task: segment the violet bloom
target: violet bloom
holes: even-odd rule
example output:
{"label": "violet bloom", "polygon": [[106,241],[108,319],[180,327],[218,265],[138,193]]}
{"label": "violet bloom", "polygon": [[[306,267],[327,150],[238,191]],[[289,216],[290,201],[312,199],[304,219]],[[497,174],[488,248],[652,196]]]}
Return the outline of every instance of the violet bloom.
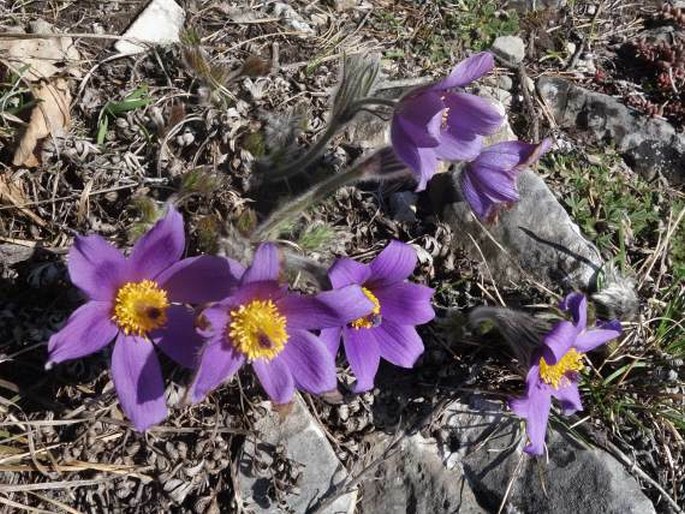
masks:
{"label": "violet bloom", "polygon": [[526,429],[529,442],[523,450],[532,455],[543,455],[545,437],[552,397],[558,400],[564,415],[570,415],[583,409],[578,388],[579,373],[583,368],[583,360],[584,354],[621,335],[620,323],[613,321],[605,324],[603,328],[587,329],[587,300],[582,293],[571,293],[562,301],[561,308],[571,312],[574,322],[562,321],[556,324],[545,338],[539,351],[535,353],[526,380],[526,388],[524,396],[510,401],[510,408],[519,416],[527,420]]}
{"label": "violet bloom", "polygon": [[240,283],[231,295],[205,309],[197,319],[198,332],[207,340],[201,352],[197,369],[189,389],[189,400],[194,403],[199,401],[220,384],[229,379],[246,363],[250,363],[265,391],[275,404],[285,404],[292,400],[295,388],[318,394],[335,390],[337,385],[334,359],[312,330],[342,325],[369,313],[374,307],[358,286],[351,286],[310,296],[292,293],[279,283],[280,265],[278,248],[272,244],[262,244],[256,251],[252,265],[241,274]]}
{"label": "violet bloom", "polygon": [[504,120],[504,116],[488,101],[472,94],[453,90],[466,86],[492,70],[494,63],[493,55],[483,51],[459,63],[447,78],[431,85],[414,90],[400,100],[395,110],[391,126],[391,139],[393,148],[397,155],[416,175],[419,182],[417,191],[424,190],[428,182],[435,172],[439,160],[453,161],[474,159],[482,148],[482,136],[496,132]]}
{"label": "violet bloom", "polygon": [[548,138],[537,144],[531,144],[518,141],[509,141],[495,144],[486,148],[471,162],[465,166],[460,178],[463,193],[466,200],[475,214],[481,219],[490,222],[496,219],[499,208],[509,206],[519,200],[519,196],[517,188],[517,178],[520,172],[526,169],[539,159],[550,147],[552,143]]}
{"label": "violet bloom", "polygon": [[77,237],[69,253],[68,266],[71,281],[88,296],[89,301],[72,314],[63,328],[51,337],[48,344],[49,357],[46,367],[97,352],[115,339],[111,360],[112,379],[123,411],[132,421],[135,428],[141,431],[163,420],[167,414],[162,373],[155,350],[156,346],[181,365],[192,368],[196,351],[202,342],[193,329],[193,312],[179,303],[201,303],[217,300],[225,296],[236,282],[230,262],[220,257],[203,256],[179,260],[186,246],[182,216],[171,207],[166,216],[155,224],[134,246],[128,258],[98,235]]}
{"label": "violet bloom", "polygon": [[328,272],[333,287],[338,288],[354,284],[361,285],[364,293],[373,303],[373,311],[369,314],[359,318],[344,326],[322,330],[321,337],[327,345],[332,355],[336,356],[340,343],[341,334],[347,359],[357,379],[354,391],[361,392],[372,389],[381,358],[401,367],[411,368],[424,350],[423,343],[414,326],[433,320],[435,314],[431,304],[433,290],[425,286],[411,283],[406,280],[414,270],[417,260],[416,253],[411,246],[397,241],[392,241],[370,264],[363,264],[348,258],[338,259]]}

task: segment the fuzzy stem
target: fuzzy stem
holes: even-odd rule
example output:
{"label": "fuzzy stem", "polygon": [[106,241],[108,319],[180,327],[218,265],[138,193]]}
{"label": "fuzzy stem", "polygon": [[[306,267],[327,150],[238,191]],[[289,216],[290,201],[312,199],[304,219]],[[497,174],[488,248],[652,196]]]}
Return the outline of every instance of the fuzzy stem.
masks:
{"label": "fuzzy stem", "polygon": [[256,242],[266,240],[277,235],[277,230],[282,226],[296,219],[304,210],[321,201],[339,188],[357,181],[366,175],[373,167],[378,165],[380,153],[376,152],[358,164],[341,173],[330,176],[301,195],[274,211],[265,222],[256,229],[252,236],[252,240]]}
{"label": "fuzzy stem", "polygon": [[374,97],[366,97],[354,102],[353,107],[354,110],[358,110],[362,107],[366,105],[376,105],[388,107],[394,109],[397,105],[399,101],[391,99],[386,98]]}

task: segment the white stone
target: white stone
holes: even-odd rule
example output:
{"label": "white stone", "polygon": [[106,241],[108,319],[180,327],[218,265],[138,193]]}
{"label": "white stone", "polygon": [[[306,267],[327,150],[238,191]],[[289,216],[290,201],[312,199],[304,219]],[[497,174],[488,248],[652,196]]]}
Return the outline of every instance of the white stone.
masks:
{"label": "white stone", "polygon": [[525,44],[523,40],[516,36],[501,36],[496,38],[492,46],[492,51],[501,57],[514,64],[518,64],[522,62],[525,56]]}
{"label": "white stone", "polygon": [[170,44],[180,42],[180,32],[183,26],[185,18],[185,11],[173,0],[152,0],[125,32],[122,39],[115,44],[115,48],[120,54],[129,55],[145,52],[150,44]]}

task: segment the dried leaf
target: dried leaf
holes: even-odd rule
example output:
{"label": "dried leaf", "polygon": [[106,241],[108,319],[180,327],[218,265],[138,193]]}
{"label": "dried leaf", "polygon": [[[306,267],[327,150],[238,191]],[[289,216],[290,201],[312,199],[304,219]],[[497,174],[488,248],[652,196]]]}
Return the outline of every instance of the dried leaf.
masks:
{"label": "dried leaf", "polygon": [[[74,70],[69,68],[70,64],[73,65],[80,57],[72,39],[68,37],[32,37],[28,35],[22,38],[23,29],[15,28],[0,36],[0,54],[1,62],[16,73],[32,81],[47,79],[61,72]],[[37,34],[46,34],[53,33],[53,27],[48,23],[40,20],[31,24],[31,32]]]}
{"label": "dried leaf", "polygon": [[69,110],[69,106],[71,99],[67,81],[61,78],[57,78],[47,83],[39,84],[33,91],[34,96],[38,103],[33,109],[29,123],[25,132],[14,155],[13,164],[17,166],[35,167],[40,163],[34,154],[37,142],[49,135],[62,135],[71,124],[71,118]]}
{"label": "dried leaf", "polygon": [[12,181],[9,174],[0,174],[0,205],[4,206],[7,205],[16,207],[21,213],[29,218],[37,224],[42,227],[46,225],[44,221],[34,213],[25,207],[23,207],[24,204],[29,203],[29,201],[20,185],[16,181]]}

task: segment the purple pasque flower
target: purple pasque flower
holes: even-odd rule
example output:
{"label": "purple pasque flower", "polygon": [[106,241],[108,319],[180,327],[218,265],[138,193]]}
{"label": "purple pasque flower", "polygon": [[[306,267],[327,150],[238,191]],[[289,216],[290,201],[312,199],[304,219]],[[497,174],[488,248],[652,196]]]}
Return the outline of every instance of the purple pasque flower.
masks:
{"label": "purple pasque flower", "polygon": [[207,340],[199,356],[197,368],[189,389],[189,400],[194,403],[200,401],[212,390],[231,377],[246,363],[250,363],[265,391],[275,404],[284,404],[291,401],[296,388],[316,394],[333,391],[337,384],[334,358],[319,339],[310,331],[345,324],[371,312],[373,305],[358,286],[349,286],[333,291],[326,291],[313,296],[289,292],[279,281],[280,267],[279,251],[275,245],[266,243],[258,247],[251,266],[242,273],[238,287],[228,296],[202,311],[196,323],[199,333]]}
{"label": "purple pasque flower", "polygon": [[89,301],[70,316],[64,327],[49,339],[47,369],[58,363],[96,353],[115,339],[111,362],[112,379],[124,412],[132,421],[136,429],[141,431],[163,420],[167,414],[162,373],[155,349],[155,345],[182,366],[193,367],[195,354],[201,342],[193,327],[194,313],[182,304],[214,301],[226,296],[236,283],[234,263],[220,257],[202,256],[180,260],[184,250],[185,240],[182,216],[171,207],[165,217],[160,220],[135,244],[128,258],[98,235],[78,236],[69,252],[68,269],[72,283],[85,293]]}
{"label": "purple pasque flower", "polygon": [[584,354],[621,335],[620,323],[616,321],[608,322],[600,328],[587,329],[587,299],[582,293],[571,293],[561,302],[561,308],[571,312],[574,321],[559,321],[546,336],[539,350],[534,354],[526,380],[526,389],[523,397],[511,400],[510,407],[519,417],[525,418],[528,443],[523,450],[532,455],[541,455],[544,451],[544,443],[552,396],[558,400],[564,415],[570,415],[583,409],[578,388],[579,373],[583,368],[583,360]]}
{"label": "purple pasque flower", "polygon": [[348,258],[338,259],[328,272],[334,289],[357,283],[373,304],[372,312],[343,326],[322,330],[321,337],[328,347],[332,355],[336,355],[342,338],[347,359],[357,379],[354,391],[361,392],[372,389],[381,357],[397,366],[411,368],[424,350],[424,345],[414,326],[433,320],[435,313],[430,303],[434,290],[425,286],[408,282],[407,278],[412,274],[417,262],[416,252],[410,245],[397,241],[392,241],[370,264],[363,264]]}
{"label": "purple pasque flower", "polygon": [[460,177],[463,194],[474,213],[482,220],[492,223],[496,218],[500,208],[508,206],[518,201],[517,178],[520,172],[527,168],[539,159],[551,147],[551,140],[546,139],[538,144],[531,144],[518,141],[509,141],[495,144],[486,148],[472,161],[466,164]]}
{"label": "purple pasque flower", "polygon": [[485,51],[474,55],[458,64],[447,78],[428,86],[416,89],[401,99],[395,109],[391,125],[391,139],[393,148],[397,155],[416,175],[419,183],[416,191],[423,191],[435,171],[439,160],[453,161],[474,159],[482,148],[482,136],[496,132],[505,118],[490,102],[475,95],[455,90],[466,86],[492,70],[494,66],[493,55]]}

